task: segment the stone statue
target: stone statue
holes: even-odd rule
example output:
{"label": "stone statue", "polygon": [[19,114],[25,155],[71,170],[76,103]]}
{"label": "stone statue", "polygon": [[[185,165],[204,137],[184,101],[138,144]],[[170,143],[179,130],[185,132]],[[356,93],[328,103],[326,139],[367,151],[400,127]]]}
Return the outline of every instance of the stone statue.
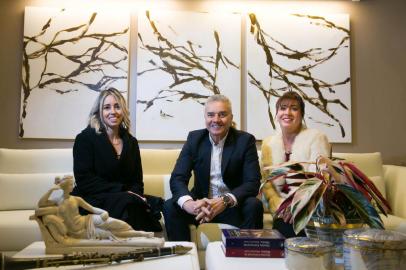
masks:
{"label": "stone statue", "polygon": [[[94,207],[80,197],[70,195],[74,185],[74,181],[72,176],[65,176],[62,178],[57,177],[55,180],[55,185],[42,196],[38,203],[38,208],[30,219],[35,219],[39,224],[44,241],[46,245],[46,253],[51,254],[65,254],[77,251],[106,253],[131,251],[137,248],[154,247],[162,247],[164,243],[164,238],[156,238],[152,232],[134,231],[130,225],[123,221],[109,217],[108,212],[102,209]],[[51,199],[51,194],[57,190],[62,190],[63,194],[59,198]],[[79,206],[91,213],[87,215],[81,215],[79,212]]]}

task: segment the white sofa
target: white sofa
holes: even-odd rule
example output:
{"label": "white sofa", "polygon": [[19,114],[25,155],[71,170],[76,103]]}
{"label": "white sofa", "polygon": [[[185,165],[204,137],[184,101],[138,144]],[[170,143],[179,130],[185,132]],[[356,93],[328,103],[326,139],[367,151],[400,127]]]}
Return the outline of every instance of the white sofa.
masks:
{"label": "white sofa", "polygon": [[[67,174],[72,174],[72,149],[34,149],[30,150],[0,149],[0,251],[16,251],[41,238],[38,226],[35,222],[28,219],[33,212],[38,200],[53,183],[55,176]],[[388,200],[393,209],[393,214],[383,220],[386,228],[406,232],[406,198],[403,194],[406,189],[406,167],[383,165],[380,153],[355,154],[334,153],[334,156],[345,158],[355,162],[377,185]],[[141,149],[141,155],[144,175],[145,189],[146,193],[167,198],[171,197],[169,186],[169,179],[180,150]],[[226,225],[220,224],[203,224],[197,228],[191,225],[191,239],[197,244],[200,264],[204,268],[204,255],[207,244],[211,241],[217,241],[221,239],[219,228]],[[271,218],[269,214],[264,214],[264,222],[266,227],[271,227]]]}
{"label": "white sofa", "polygon": [[[39,228],[36,222],[28,219],[33,213],[38,201],[43,194],[53,185],[55,176],[60,176],[68,174],[72,175],[73,166],[72,149],[32,149],[28,150],[6,149],[0,149],[0,251],[16,251],[20,250],[32,242],[41,240]],[[141,152],[145,186],[145,193],[162,197],[166,199],[171,197],[169,186],[169,178],[179,153],[178,149],[170,150],[142,149]]]}

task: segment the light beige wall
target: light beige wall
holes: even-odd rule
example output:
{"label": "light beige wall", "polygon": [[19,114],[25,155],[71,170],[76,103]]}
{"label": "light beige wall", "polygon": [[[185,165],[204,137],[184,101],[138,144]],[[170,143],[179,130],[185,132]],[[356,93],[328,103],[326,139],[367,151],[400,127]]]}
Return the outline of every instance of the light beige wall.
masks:
{"label": "light beige wall", "polygon": [[[301,4],[297,2],[249,1],[178,1],[153,0],[149,1],[111,0],[65,1],[39,0],[0,0],[0,116],[2,120],[0,131],[0,147],[13,148],[45,148],[72,147],[73,140],[60,140],[18,139],[18,121],[20,102],[21,57],[23,29],[23,14],[25,6],[52,6],[71,5],[79,3],[109,5],[114,2],[118,6],[127,6],[133,10],[143,7],[165,9],[204,11],[213,11],[218,10],[243,12],[287,7],[296,8],[315,9],[319,11],[350,13],[351,23],[351,63],[353,142],[349,144],[333,144],[334,152],[369,152],[378,151],[382,152],[385,163],[406,165],[406,36],[406,0],[361,0],[361,2],[341,1],[309,1]],[[174,148],[181,147],[182,143],[142,142],[141,148]],[[131,82],[131,87],[135,86],[134,78]]]}

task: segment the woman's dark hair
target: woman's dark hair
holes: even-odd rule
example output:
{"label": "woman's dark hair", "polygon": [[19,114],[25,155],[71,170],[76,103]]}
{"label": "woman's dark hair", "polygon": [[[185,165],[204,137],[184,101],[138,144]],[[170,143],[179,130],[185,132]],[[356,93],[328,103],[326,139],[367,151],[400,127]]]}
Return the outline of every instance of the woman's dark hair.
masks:
{"label": "woman's dark hair", "polygon": [[300,109],[301,114],[304,119],[305,107],[305,105],[302,97],[297,93],[293,91],[287,91],[289,92],[285,92],[281,97],[280,96],[276,103],[276,111],[277,113],[279,109],[282,102],[282,101],[287,100],[295,100],[298,102]]}

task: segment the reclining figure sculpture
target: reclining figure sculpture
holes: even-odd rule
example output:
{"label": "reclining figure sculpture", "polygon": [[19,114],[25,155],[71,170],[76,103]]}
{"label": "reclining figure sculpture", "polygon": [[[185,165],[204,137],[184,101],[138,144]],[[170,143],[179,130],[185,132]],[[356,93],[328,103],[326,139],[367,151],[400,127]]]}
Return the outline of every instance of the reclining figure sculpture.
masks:
{"label": "reclining figure sculpture", "polygon": [[[80,197],[70,195],[74,185],[74,180],[72,176],[65,176],[62,178],[57,177],[55,180],[55,185],[42,196],[38,203],[38,208],[30,219],[34,219],[38,222],[45,245],[47,254],[67,254],[75,252],[92,252],[105,253],[133,251],[137,249],[149,247],[162,247],[165,239],[154,237],[153,232],[135,231],[130,225],[123,221],[109,217],[108,212],[102,209],[94,207]],[[63,190],[62,196],[57,199],[51,199],[51,194],[57,190]],[[92,214],[84,215],[79,214],[79,206]]]}

